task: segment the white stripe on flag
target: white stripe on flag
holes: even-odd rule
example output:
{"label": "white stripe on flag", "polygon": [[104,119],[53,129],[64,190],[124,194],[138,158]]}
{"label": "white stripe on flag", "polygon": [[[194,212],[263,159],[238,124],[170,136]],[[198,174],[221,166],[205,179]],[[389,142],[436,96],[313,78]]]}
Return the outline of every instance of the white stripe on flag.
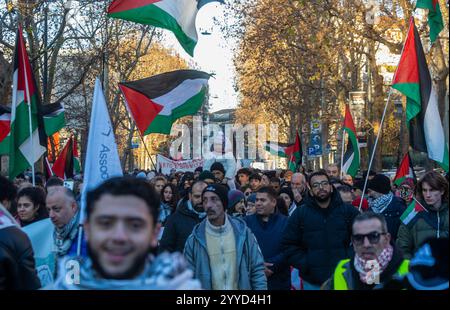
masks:
{"label": "white stripe on flag", "polygon": [[32,137],[25,140],[25,141],[19,148],[22,154],[28,162],[30,165],[34,165],[34,163],[38,161],[41,156],[46,152],[46,148],[42,146],[39,142],[40,141],[39,136],[39,131],[36,129],[33,133]]}
{"label": "white stripe on flag", "polygon": [[164,115],[168,116],[172,114],[172,111],[183,104],[188,100],[199,93],[202,89],[209,81],[205,79],[187,79],[189,80],[184,80],[181,84],[169,92],[157,98],[152,99],[154,102],[163,106],[163,108],[158,115]]}
{"label": "white stripe on flag", "polygon": [[196,0],[182,0],[184,1],[176,0],[164,0],[152,4],[166,12],[174,18],[180,26],[183,31],[186,35],[192,39],[197,42],[198,38],[195,24],[196,16],[198,12]]}
{"label": "white stripe on flag", "polygon": [[429,100],[425,114],[424,121],[424,130],[428,153],[428,157],[438,162],[443,162],[446,145],[444,132],[439,112],[437,99],[437,95],[435,91],[433,86],[432,86]]}
{"label": "white stripe on flag", "polygon": [[352,154],[347,160],[344,164],[342,168],[342,172],[345,174],[347,174],[347,172],[351,165],[353,161],[355,153],[353,152]]}

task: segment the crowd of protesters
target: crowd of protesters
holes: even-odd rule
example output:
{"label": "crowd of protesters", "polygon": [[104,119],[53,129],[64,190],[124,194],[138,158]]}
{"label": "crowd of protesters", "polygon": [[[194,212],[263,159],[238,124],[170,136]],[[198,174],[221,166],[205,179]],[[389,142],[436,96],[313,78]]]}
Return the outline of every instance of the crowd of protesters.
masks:
{"label": "crowd of protesters", "polygon": [[[448,225],[448,178],[432,170],[418,180],[406,178],[397,186],[385,175],[370,170],[357,179],[341,174],[337,165],[332,164],[321,170],[305,173],[286,171],[263,171],[245,167],[230,175],[221,162],[210,162],[208,171],[199,168],[192,172],[171,171],[170,175],[136,169],[124,177],[110,179],[87,194],[83,237],[78,245],[82,176],[77,176],[69,189],[57,176],[47,179],[41,174],[36,174],[34,187],[28,175],[20,175],[12,182],[0,176],[0,289],[201,289],[224,290],[362,290],[395,288],[428,289],[448,289]],[[54,254],[57,265],[53,275],[54,280],[43,287],[37,273],[36,250],[23,230],[46,219],[51,222]],[[81,264],[79,283],[67,283],[65,266],[73,256]],[[363,197],[364,179],[368,173],[368,183]]]}

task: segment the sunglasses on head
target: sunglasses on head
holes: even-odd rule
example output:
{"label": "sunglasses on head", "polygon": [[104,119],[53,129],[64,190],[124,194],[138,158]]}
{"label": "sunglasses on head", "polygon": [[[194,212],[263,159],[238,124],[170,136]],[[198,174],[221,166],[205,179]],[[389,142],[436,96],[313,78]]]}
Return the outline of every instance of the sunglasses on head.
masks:
{"label": "sunglasses on head", "polygon": [[371,244],[375,244],[379,242],[380,240],[381,235],[386,235],[386,233],[380,232],[382,233],[378,232],[374,231],[376,232],[371,232],[367,234],[356,234],[352,235],[352,240],[354,244],[359,245],[363,244],[366,237],[367,237],[370,243]]}

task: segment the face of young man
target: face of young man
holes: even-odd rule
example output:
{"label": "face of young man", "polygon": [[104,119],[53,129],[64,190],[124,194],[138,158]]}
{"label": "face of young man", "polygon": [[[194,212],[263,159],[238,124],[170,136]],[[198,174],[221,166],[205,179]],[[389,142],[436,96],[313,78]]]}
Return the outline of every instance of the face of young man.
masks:
{"label": "face of young man", "polygon": [[256,213],[260,215],[264,218],[268,218],[272,213],[273,215],[276,205],[276,199],[272,198],[268,193],[257,193],[256,196],[256,200],[255,205]]}
{"label": "face of young man", "polygon": [[17,205],[17,212],[19,217],[21,221],[23,221],[27,222],[32,220],[36,217],[38,209],[39,206],[35,206],[33,202],[27,196],[23,196],[19,198]]}
{"label": "face of young man", "polygon": [[155,225],[149,209],[145,201],[138,197],[129,195],[125,196],[113,196],[105,193],[95,204],[93,210],[88,221],[85,226],[88,243],[89,253],[93,262],[94,268],[99,272],[102,277],[109,279],[131,279],[143,272],[147,258],[150,249],[157,246],[157,238],[159,229],[159,225]]}
{"label": "face of young man", "polygon": [[253,191],[257,191],[257,190],[261,185],[261,181],[258,179],[254,178],[250,180],[250,187],[252,190]]}
{"label": "face of young man", "polygon": [[444,191],[442,191],[432,188],[427,182],[423,182],[422,187],[422,194],[426,203],[431,206],[433,206],[437,209],[441,206],[442,202],[442,197],[444,193]]}
{"label": "face of young man", "polygon": [[339,178],[339,170],[337,166],[328,166],[326,170],[329,177],[332,178]]}
{"label": "face of young man", "polygon": [[219,170],[213,170],[212,172],[216,179],[220,182],[222,182],[224,178],[224,176],[225,176],[223,172]]}
{"label": "face of young man", "polygon": [[248,175],[244,173],[239,173],[238,175],[238,179],[241,186],[243,186],[249,184],[249,175]]}
{"label": "face of young man", "polygon": [[225,219],[225,209],[218,195],[212,192],[205,192],[203,195],[203,206],[206,213],[208,219],[211,224],[215,226],[219,226],[224,225]]}
{"label": "face of young man", "polygon": [[317,175],[312,178],[310,183],[311,191],[312,196],[319,202],[326,202],[331,196],[333,190],[331,185],[325,175]]}

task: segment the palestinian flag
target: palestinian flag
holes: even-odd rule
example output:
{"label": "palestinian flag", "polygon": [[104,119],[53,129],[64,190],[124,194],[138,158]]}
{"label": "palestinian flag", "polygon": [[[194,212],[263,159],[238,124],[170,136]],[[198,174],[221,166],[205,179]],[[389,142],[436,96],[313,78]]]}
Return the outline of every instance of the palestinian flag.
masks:
{"label": "palestinian flag", "polygon": [[414,219],[417,214],[424,211],[428,212],[415,198],[412,202],[401,216],[400,219],[403,223],[403,224],[407,225]]}
{"label": "palestinian flag", "polygon": [[[198,12],[203,5],[216,0],[115,0],[110,5],[107,12],[110,17],[131,21],[142,24],[150,25],[166,29],[172,31],[184,49],[189,55],[193,56],[193,52],[198,40],[198,35],[196,29],[196,17]],[[217,2],[224,2],[221,0]]]}
{"label": "palestinian flag", "polygon": [[9,153],[9,135],[10,131],[11,113],[10,109],[7,107],[0,105],[0,155],[4,155]]}
{"label": "palestinian flag", "polygon": [[276,156],[285,158],[287,157],[286,152],[286,148],[292,146],[292,144],[283,143],[279,143],[271,141],[266,141],[265,150],[271,154]]}
{"label": "palestinian flag", "polygon": [[444,27],[443,19],[438,0],[417,0],[416,8],[429,9],[428,16],[428,24],[429,26],[430,40],[433,44]]}
{"label": "palestinian flag", "polygon": [[55,133],[64,128],[65,124],[65,111],[63,106],[59,103],[53,103],[55,104],[42,105],[41,108],[43,116],[43,121],[46,135],[51,136]]}
{"label": "palestinian flag", "polygon": [[288,160],[288,167],[292,172],[296,172],[298,167],[302,165],[302,158],[303,154],[301,140],[298,132],[297,130],[294,144],[291,145],[285,148],[285,152],[287,156]]}
{"label": "palestinian flag", "polygon": [[343,129],[348,135],[348,139],[347,148],[344,154],[343,162],[342,167],[342,173],[350,175],[355,178],[360,166],[360,154],[358,141],[357,134],[350,110],[349,106],[346,104],[345,111],[345,116]]}
{"label": "palestinian flag", "polygon": [[428,153],[429,158],[436,161],[448,172],[449,155],[443,128],[438,108],[438,100],[427,65],[426,60],[419,35],[414,23],[414,19],[411,16],[409,31],[397,70],[394,76],[392,87],[398,90],[407,97],[406,116],[409,128],[410,138],[410,144],[414,150]]}
{"label": "palestinian flag", "polygon": [[53,173],[57,176],[63,179],[68,179],[73,178],[74,174],[74,166],[73,145],[73,141],[72,137],[70,137],[63,149],[54,163],[52,167]]}
{"label": "palestinian flag", "polygon": [[39,119],[39,115],[38,111],[40,103],[37,88],[26,50],[21,27],[19,26],[16,43],[13,80],[13,90],[11,110],[11,125],[9,155],[9,177],[12,179],[36,163],[39,159],[46,151],[46,139],[43,139],[38,127]]}
{"label": "palestinian flag", "polygon": [[73,140],[73,148],[74,166],[74,172],[75,174],[79,174],[81,171],[81,166],[80,162],[78,149],[78,145],[76,137],[74,137]]}
{"label": "palestinian flag", "polygon": [[396,174],[394,178],[393,183],[399,186],[406,178],[410,178],[416,181],[417,179],[414,171],[413,166],[409,153],[406,153],[400,165],[397,170]]}
{"label": "palestinian flag", "polygon": [[172,124],[179,118],[189,115],[194,115],[201,107],[205,100],[207,91],[208,81],[210,75],[204,72],[192,70],[179,70],[161,74],[148,78],[132,82],[120,83],[119,87],[125,99],[126,105],[142,136],[152,133],[170,134]]}

